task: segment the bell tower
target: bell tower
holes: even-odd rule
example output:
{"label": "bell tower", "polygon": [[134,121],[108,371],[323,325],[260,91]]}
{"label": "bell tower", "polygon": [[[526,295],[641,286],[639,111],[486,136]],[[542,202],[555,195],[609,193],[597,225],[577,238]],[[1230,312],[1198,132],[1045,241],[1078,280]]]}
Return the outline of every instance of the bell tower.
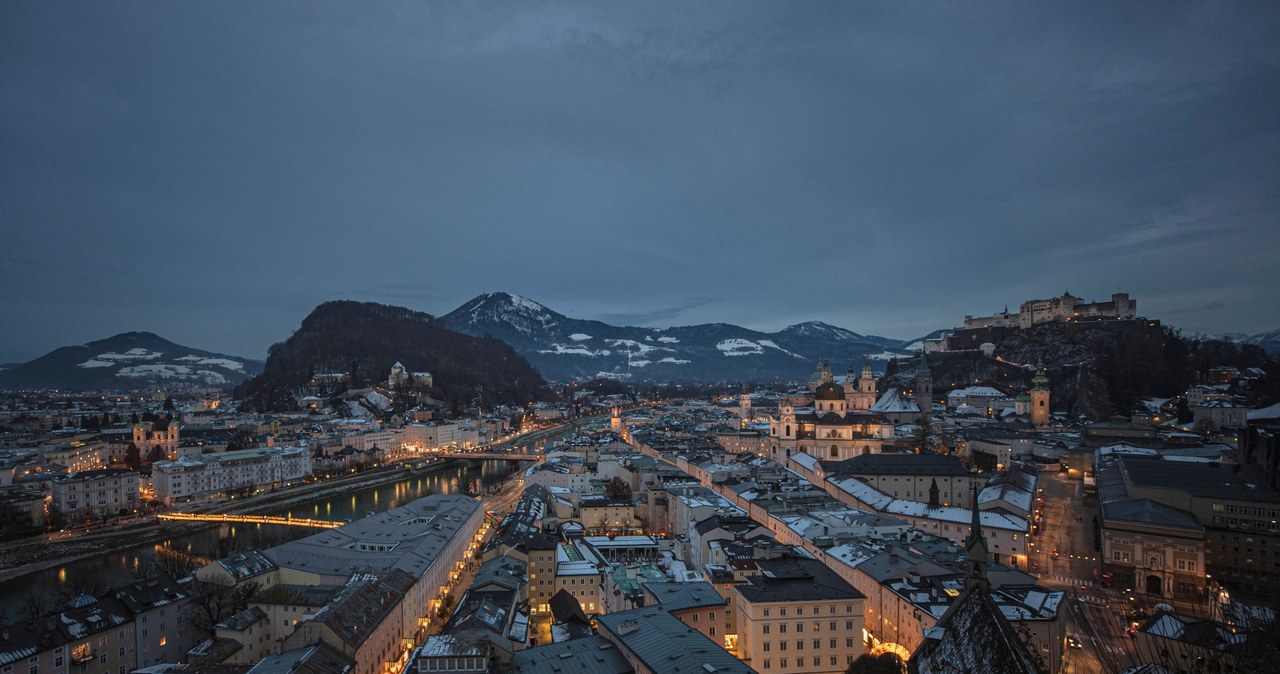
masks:
{"label": "bell tower", "polygon": [[922,349],[919,363],[915,375],[915,398],[922,415],[928,421],[931,417],[931,413],[933,394],[931,375],[927,361],[927,354]]}
{"label": "bell tower", "polygon": [[1030,415],[1032,424],[1037,428],[1047,428],[1049,424],[1050,406],[1050,396],[1049,381],[1045,368],[1042,363],[1037,363],[1037,371],[1032,380],[1033,387],[1030,391],[1031,405]]}

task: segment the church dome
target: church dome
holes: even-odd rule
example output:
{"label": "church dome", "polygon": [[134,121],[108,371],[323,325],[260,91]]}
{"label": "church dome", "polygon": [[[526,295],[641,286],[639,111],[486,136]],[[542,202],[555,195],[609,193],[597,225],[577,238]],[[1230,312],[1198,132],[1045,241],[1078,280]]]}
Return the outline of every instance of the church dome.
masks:
{"label": "church dome", "polygon": [[841,387],[831,382],[827,382],[817,387],[815,391],[815,399],[824,401],[839,400],[844,400],[844,392]]}

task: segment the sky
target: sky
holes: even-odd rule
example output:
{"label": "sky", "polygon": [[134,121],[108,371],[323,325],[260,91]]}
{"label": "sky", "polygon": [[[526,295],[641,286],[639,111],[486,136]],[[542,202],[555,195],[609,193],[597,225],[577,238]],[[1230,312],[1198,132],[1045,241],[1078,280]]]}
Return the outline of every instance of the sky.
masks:
{"label": "sky", "polygon": [[1093,300],[1128,291],[1142,313],[1192,333],[1259,332],[1280,326],[1280,3],[772,2],[253,2],[4,2],[0,15],[0,362],[26,361],[56,347],[144,329],[193,347],[260,359],[322,301],[341,298],[390,303],[442,315],[484,291],[516,292],[569,316],[651,327],[722,321],[768,331],[811,319],[902,340],[1064,291]]}

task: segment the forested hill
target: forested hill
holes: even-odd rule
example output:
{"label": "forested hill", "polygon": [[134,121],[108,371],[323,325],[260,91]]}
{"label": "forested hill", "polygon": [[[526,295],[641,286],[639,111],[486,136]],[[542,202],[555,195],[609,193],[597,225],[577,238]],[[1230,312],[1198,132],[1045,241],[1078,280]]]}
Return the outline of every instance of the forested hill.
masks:
{"label": "forested hill", "polygon": [[408,370],[431,372],[435,381],[432,395],[458,407],[480,397],[485,406],[528,403],[540,396],[546,384],[539,373],[507,344],[491,337],[474,337],[449,330],[438,323],[431,315],[396,306],[342,300],[323,303],[304,319],[299,329],[285,341],[271,346],[263,373],[238,388],[237,395],[255,410],[281,410],[294,408],[296,392],[306,386],[316,372],[340,372],[352,375],[351,388],[359,388],[385,381],[393,365],[400,361]]}
{"label": "forested hill", "polygon": [[[1243,369],[1257,367],[1268,373],[1248,389],[1237,391],[1252,406],[1266,405],[1280,397],[1280,368],[1260,346],[1238,345],[1227,341],[1190,338],[1157,323],[1124,325],[1120,322],[1101,322],[1093,324],[1044,324],[1027,330],[991,329],[958,332],[957,351],[928,354],[935,392],[941,395],[952,389],[976,384],[993,385],[1013,395],[1029,388],[1033,365],[1041,361],[1048,369],[1054,411],[1101,420],[1115,414],[1130,414],[1147,398],[1169,398],[1181,394],[1194,384],[1208,381],[1210,368],[1225,365]],[[913,387],[914,361],[893,363],[882,386]],[[993,357],[985,357],[975,346],[986,341],[996,345]]]}

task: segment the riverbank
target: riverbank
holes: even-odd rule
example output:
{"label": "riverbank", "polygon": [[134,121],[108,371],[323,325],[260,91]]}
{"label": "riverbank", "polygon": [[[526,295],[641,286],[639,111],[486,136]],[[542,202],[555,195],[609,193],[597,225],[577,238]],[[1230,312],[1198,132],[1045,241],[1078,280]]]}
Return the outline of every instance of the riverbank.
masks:
{"label": "riverbank", "polygon": [[[69,533],[64,536],[10,544],[0,549],[0,583],[76,562],[108,554],[118,550],[152,544],[214,528],[219,524],[161,522],[152,517],[100,531]],[[184,511],[188,512],[258,514],[284,510],[342,494],[380,488],[411,477],[438,472],[482,459],[454,458],[434,460],[426,466],[409,469],[405,465],[422,462],[421,457],[348,475],[344,475],[253,496],[199,505]],[[580,419],[548,429],[541,429],[495,444],[494,449],[547,441],[575,430],[591,420]],[[514,455],[512,460],[525,460]]]}

